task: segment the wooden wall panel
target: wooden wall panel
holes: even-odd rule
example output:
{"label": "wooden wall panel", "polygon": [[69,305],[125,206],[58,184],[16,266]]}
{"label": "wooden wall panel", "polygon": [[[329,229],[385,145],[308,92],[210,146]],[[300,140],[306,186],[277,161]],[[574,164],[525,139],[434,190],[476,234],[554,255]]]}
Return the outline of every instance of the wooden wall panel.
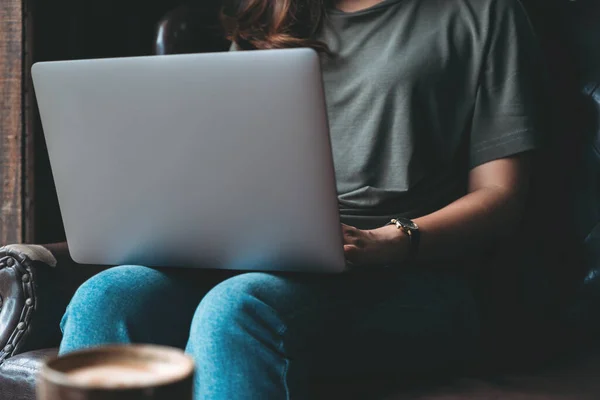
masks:
{"label": "wooden wall panel", "polygon": [[23,241],[23,216],[22,185],[23,146],[22,89],[23,52],[22,39],[23,35],[22,26],[22,7],[21,0],[0,0],[0,7],[0,244]]}
{"label": "wooden wall panel", "polygon": [[33,63],[34,47],[34,28],[33,13],[31,12],[33,0],[22,0],[23,25],[23,80],[22,96],[23,102],[23,148],[22,152],[24,159],[22,164],[23,184],[22,206],[23,214],[22,239],[27,243],[32,243],[36,242],[35,229],[35,224],[37,216],[35,213],[35,202],[36,186],[37,182],[35,170],[36,164],[38,158],[35,151],[36,139],[36,126],[38,115],[37,104],[35,99],[31,74],[31,67]]}

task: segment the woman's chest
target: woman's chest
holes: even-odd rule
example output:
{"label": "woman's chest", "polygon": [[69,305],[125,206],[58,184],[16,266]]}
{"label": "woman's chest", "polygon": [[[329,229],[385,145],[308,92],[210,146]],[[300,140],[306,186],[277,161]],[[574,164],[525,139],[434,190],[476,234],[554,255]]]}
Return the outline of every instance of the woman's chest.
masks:
{"label": "woman's chest", "polygon": [[468,101],[474,98],[477,89],[480,60],[473,33],[469,31],[468,25],[448,16],[437,22],[421,15],[416,10],[412,12],[384,14],[374,21],[348,21],[326,24],[321,35],[332,51],[332,56],[324,56],[322,65],[325,84],[330,101],[347,101],[349,96],[359,96],[367,93],[415,101],[426,102],[434,95],[439,99]]}

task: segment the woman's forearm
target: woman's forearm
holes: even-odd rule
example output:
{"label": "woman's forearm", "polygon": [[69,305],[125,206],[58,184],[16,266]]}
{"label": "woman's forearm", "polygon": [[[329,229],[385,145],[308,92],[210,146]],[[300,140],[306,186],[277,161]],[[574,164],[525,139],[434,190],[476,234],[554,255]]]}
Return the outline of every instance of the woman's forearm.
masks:
{"label": "woman's forearm", "polygon": [[520,222],[523,203],[502,189],[482,188],[471,193],[440,210],[424,217],[414,220],[420,227],[421,236],[418,260],[425,262],[458,257],[468,257],[474,253],[478,253],[497,239],[510,234],[510,230]]}
{"label": "woman's forearm", "polygon": [[[519,225],[527,195],[529,184],[529,155],[523,154],[516,156],[496,160],[474,168],[469,174],[468,194],[438,211],[414,220],[420,227],[420,243],[417,261],[426,264],[436,261],[446,261],[460,257],[463,261],[477,255],[500,238],[507,236]],[[354,227],[343,225],[345,259],[354,265],[388,265],[401,263],[409,257],[410,249],[410,239],[402,230],[393,225],[388,225],[374,230],[362,231]]]}
{"label": "woman's forearm", "polygon": [[421,237],[419,260],[424,262],[457,257],[468,257],[479,252],[499,239],[511,234],[520,223],[529,185],[529,163],[527,155],[495,161],[472,172],[470,178],[470,193],[438,211],[415,220],[420,227]]}

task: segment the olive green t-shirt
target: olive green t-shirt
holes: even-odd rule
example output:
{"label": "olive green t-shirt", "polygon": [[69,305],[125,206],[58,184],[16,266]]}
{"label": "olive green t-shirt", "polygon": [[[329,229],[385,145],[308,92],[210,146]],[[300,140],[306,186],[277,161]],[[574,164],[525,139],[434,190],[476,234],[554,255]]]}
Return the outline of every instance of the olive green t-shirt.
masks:
{"label": "olive green t-shirt", "polygon": [[530,23],[520,2],[516,0],[385,0],[372,8],[352,13],[330,10],[319,37],[328,45],[334,55],[321,58],[330,125],[340,209],[343,222],[362,228],[377,227],[397,216],[416,218],[442,208],[465,194],[469,170],[486,162],[534,149],[538,143],[537,125],[540,66],[537,45]]}

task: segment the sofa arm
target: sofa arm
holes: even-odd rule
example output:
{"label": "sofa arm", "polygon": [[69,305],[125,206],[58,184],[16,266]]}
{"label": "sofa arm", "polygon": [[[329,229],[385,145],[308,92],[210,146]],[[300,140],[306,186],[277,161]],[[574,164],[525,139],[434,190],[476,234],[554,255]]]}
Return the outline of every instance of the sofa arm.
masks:
{"label": "sofa arm", "polygon": [[199,2],[188,2],[175,8],[158,21],[156,32],[156,38],[154,46],[154,54],[158,55],[214,52],[225,51],[229,49],[230,43],[225,37],[225,33],[222,27],[219,14],[221,8],[220,1],[203,1]]}
{"label": "sofa arm", "polygon": [[0,248],[0,363],[7,358],[20,353],[48,347],[55,347],[59,344],[61,336],[59,322],[75,290],[86,280],[107,267],[87,266],[80,266],[71,261],[66,244],[43,247],[39,246],[16,245]]}

